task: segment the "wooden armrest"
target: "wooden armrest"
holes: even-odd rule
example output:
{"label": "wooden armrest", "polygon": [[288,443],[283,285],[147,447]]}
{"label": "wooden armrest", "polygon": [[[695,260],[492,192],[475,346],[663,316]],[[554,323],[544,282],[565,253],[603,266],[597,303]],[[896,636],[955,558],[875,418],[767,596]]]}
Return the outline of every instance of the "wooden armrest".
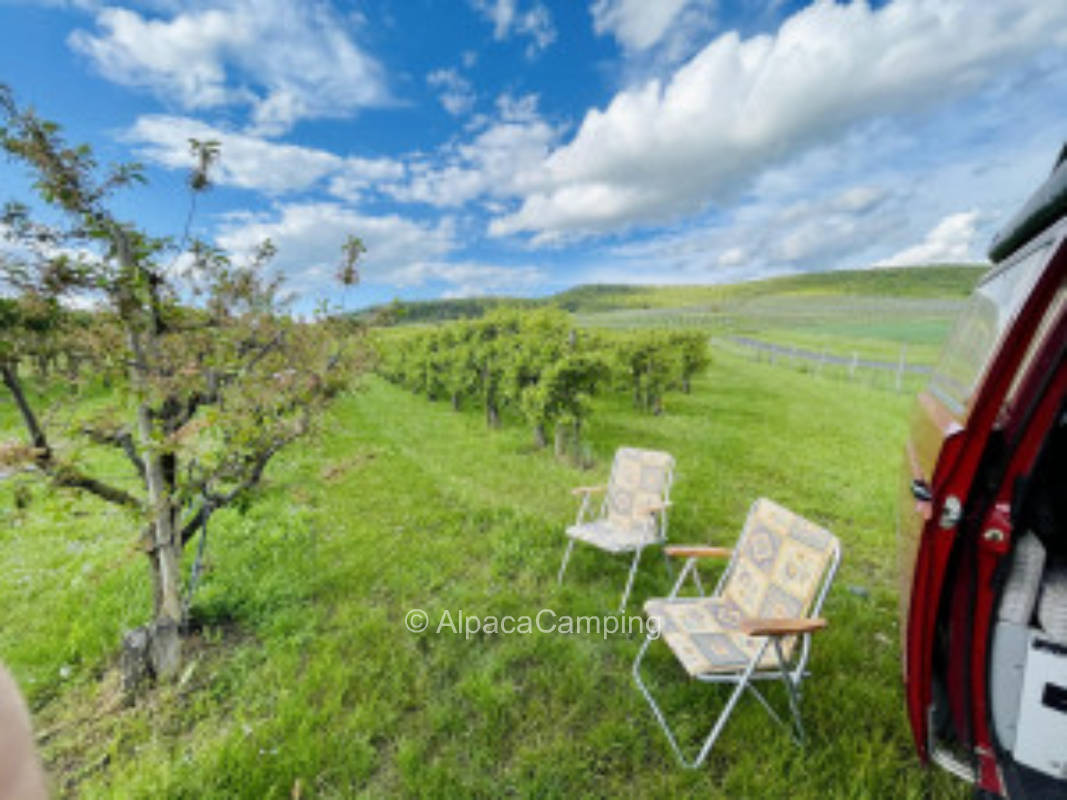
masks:
{"label": "wooden armrest", "polygon": [[820,618],[794,619],[787,618],[769,618],[765,619],[743,619],[738,629],[743,633],[750,636],[769,636],[792,635],[813,632],[827,627],[827,620]]}
{"label": "wooden armrest", "polygon": [[729,548],[709,546],[693,545],[670,545],[663,548],[667,556],[676,557],[703,558],[729,558],[733,551]]}
{"label": "wooden armrest", "polygon": [[641,515],[661,512],[666,510],[674,504],[669,501],[665,501],[640,508],[637,513]]}
{"label": "wooden armrest", "polygon": [[599,486],[581,487],[577,487],[571,490],[571,493],[576,496],[584,494],[589,494],[604,491],[606,486],[601,485]]}

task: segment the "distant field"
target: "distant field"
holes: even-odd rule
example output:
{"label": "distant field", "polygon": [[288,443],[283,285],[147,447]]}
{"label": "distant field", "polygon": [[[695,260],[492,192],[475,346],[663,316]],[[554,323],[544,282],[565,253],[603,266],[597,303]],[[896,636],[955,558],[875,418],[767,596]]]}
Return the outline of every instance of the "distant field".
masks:
{"label": "distant field", "polygon": [[577,323],[586,326],[620,329],[649,327],[660,328],[694,327],[706,330],[711,335],[744,335],[775,343],[841,355],[857,354],[861,358],[895,361],[900,357],[902,348],[910,362],[929,364],[933,362],[965,300],[958,298],[838,296],[812,293],[803,294],[763,295],[743,299],[725,300],[712,306],[618,310],[576,314]]}

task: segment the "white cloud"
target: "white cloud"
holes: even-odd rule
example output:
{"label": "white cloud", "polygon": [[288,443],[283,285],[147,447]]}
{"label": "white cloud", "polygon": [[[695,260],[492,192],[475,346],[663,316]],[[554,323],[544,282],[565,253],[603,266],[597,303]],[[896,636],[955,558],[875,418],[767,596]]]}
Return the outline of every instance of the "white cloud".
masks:
{"label": "white cloud", "polygon": [[658,43],[690,0],[659,0],[652,2],[645,0],[594,0],[590,8],[593,19],[594,30],[598,35],[611,34],[627,49],[644,50]]}
{"label": "white cloud", "polygon": [[[189,138],[219,141],[222,155],[212,174],[216,183],[265,192],[273,195],[314,190],[324,185],[330,194],[353,203],[372,192],[405,203],[418,203],[440,207],[459,207],[475,199],[487,203],[513,197],[523,189],[517,180],[546,157],[562,131],[540,117],[537,95],[514,97],[505,93],[496,99],[496,114],[472,120],[469,138],[449,142],[431,154],[414,154],[393,158],[344,157],[325,150],[267,140],[259,136],[225,130],[188,117],[165,115],[144,115],[122,137],[138,147],[137,156],[173,169],[188,169],[194,163],[189,148]],[[494,204],[497,213],[507,207]]]}
{"label": "white cloud", "polygon": [[717,259],[717,265],[724,267],[734,267],[744,264],[748,256],[747,250],[740,246],[733,246],[720,253]]}
{"label": "white cloud", "polygon": [[435,223],[422,223],[394,215],[380,216],[366,215],[333,203],[283,204],[267,214],[233,213],[225,220],[217,237],[218,245],[238,256],[250,252],[267,237],[279,248],[275,264],[288,278],[286,285],[306,295],[323,295],[336,290],[334,273],[341,259],[341,246],[348,235],[357,235],[365,242],[367,250],[360,263],[362,282],[399,288],[421,287],[430,284],[445,284],[444,296],[468,296],[507,292],[530,292],[546,278],[541,270],[528,265],[506,266],[470,261],[449,261],[445,257],[457,247],[454,222],[447,217]]}
{"label": "white cloud", "polygon": [[389,158],[365,158],[350,156],[343,160],[340,167],[331,179],[328,186],[329,193],[336,197],[353,202],[357,201],[369,190],[376,190],[387,182],[402,179],[406,173],[406,167],[402,161]]}
{"label": "white cloud", "polygon": [[517,32],[530,38],[531,40],[526,49],[526,58],[531,58],[551,45],[558,36],[550,14],[546,6],[538,3],[521,15],[516,25]]}
{"label": "white cloud", "polygon": [[148,89],[188,110],[235,105],[250,105],[254,132],[280,134],[302,118],[347,117],[360,108],[389,103],[384,73],[379,63],[355,43],[343,18],[320,0],[224,0],[212,7],[200,2],[186,4],[181,11],[164,17],[149,17],[125,8],[105,7],[96,13],[97,32],[77,30],[68,39],[72,47],[89,58],[105,78],[123,85]]}
{"label": "white cloud", "polygon": [[473,90],[471,83],[454,69],[438,69],[429,73],[426,78],[429,85],[440,90],[439,99],[442,105],[451,115],[458,116],[464,114],[471,110],[476,100],[476,96]]}
{"label": "white cloud", "polygon": [[926,235],[922,242],[899,251],[888,258],[880,262],[880,266],[970,262],[980,259],[977,253],[979,212],[973,210],[951,214],[945,217]]}
{"label": "white cloud", "polygon": [[[1055,106],[1045,95],[1027,98],[1021,95],[999,102],[996,116],[1004,115],[1005,128],[984,132],[987,122],[982,103],[968,105],[965,122],[954,129],[947,121],[960,119],[960,108],[948,107],[920,127],[901,121],[900,126],[916,136],[912,142],[901,138],[898,126],[868,126],[839,141],[762,174],[727,210],[714,210],[660,232],[633,234],[606,249],[591,242],[584,260],[590,267],[570,280],[583,282],[724,283],[774,275],[890,264],[979,261],[996,228],[1013,214],[1045,176],[1060,143],[1054,126]],[[1019,127],[1016,123],[1032,105],[1044,110],[1028,118],[1033,125]],[[983,131],[979,146],[960,147],[960,141],[972,142],[976,130]],[[1050,74],[1048,83],[1058,91],[1063,79]]]}
{"label": "white cloud", "polygon": [[1067,4],[1033,4],[1022,0],[977,4],[960,1],[898,0],[875,10],[859,0],[848,5],[820,0],[786,20],[776,34],[742,40],[734,31],[719,36],[665,81],[652,80],[619,92],[604,110],[590,109],[575,136],[515,183],[525,188],[520,209],[493,220],[489,231],[496,236],[530,231],[538,242],[613,230],[669,219],[727,199],[771,165],[803,153],[815,143],[840,136],[857,122],[888,114],[909,113],[977,89],[997,75],[998,68],[1067,42]]}
{"label": "white cloud", "polygon": [[840,192],[832,201],[831,205],[835,210],[849,212],[863,212],[872,208],[885,198],[886,193],[883,189],[872,186],[854,186]]}
{"label": "white cloud", "polygon": [[657,267],[663,276],[672,275],[678,280],[693,282],[738,280],[757,275],[836,268],[844,266],[860,267],[870,263],[870,246],[894,240],[899,231],[906,228],[907,219],[900,207],[906,205],[902,197],[887,198],[889,194],[873,186],[828,187],[819,192],[811,184],[803,191],[781,195],[756,193],[725,214],[706,215],[679,228],[616,245],[609,250],[620,272],[646,272]]}
{"label": "white cloud", "polygon": [[352,199],[362,190],[379,181],[396,180],[404,175],[402,162],[385,158],[342,157],[324,150],[274,142],[256,136],[226,131],[191,118],[165,115],[147,115],[138,118],[122,138],[139,146],[138,153],[142,157],[174,169],[187,169],[193,165],[188,139],[213,140],[220,143],[221,156],[211,175],[217,183],[274,194],[310,189],[330,176],[330,191],[338,196]]}
{"label": "white cloud", "polygon": [[613,37],[621,50],[621,56],[612,71],[617,77],[619,86],[632,86],[653,77],[663,77],[707,44],[720,24],[717,16],[718,0],[657,0],[653,3],[642,0],[593,0],[589,7],[596,35]]}
{"label": "white cloud", "polygon": [[432,158],[410,163],[406,181],[383,185],[382,190],[401,202],[417,202],[442,207],[458,206],[480,197],[511,197],[521,190],[518,180],[525,172],[544,160],[552,144],[558,140],[559,130],[543,120],[537,110],[537,97],[532,95],[516,98],[503,94],[497,101],[497,116],[468,141],[449,143]]}
{"label": "white cloud", "polygon": [[294,145],[274,143],[255,136],[224,131],[194,119],[167,115],[147,115],[138,118],[135,123],[123,136],[126,140],[139,146],[140,156],[174,169],[187,169],[193,164],[189,143],[190,138],[219,141],[222,156],[212,174],[217,183],[273,193],[306,189],[339,168],[342,159],[332,153]]}
{"label": "white cloud", "polygon": [[525,10],[520,10],[517,0],[470,0],[473,7],[494,25],[494,38],[499,41],[506,39],[513,34],[527,36],[531,40],[526,52],[527,56],[531,57],[542,51],[555,41],[557,34],[550,12],[541,2],[536,2]]}
{"label": "white cloud", "polygon": [[468,297],[494,294],[525,293],[534,289],[543,282],[546,276],[540,269],[530,266],[504,266],[484,264],[475,262],[421,262],[400,270],[393,276],[393,282],[400,288],[424,285],[431,282],[442,282],[453,285],[441,295],[447,297]]}
{"label": "white cloud", "polygon": [[335,203],[284,203],[268,214],[235,213],[225,218],[215,239],[220,246],[237,255],[250,252],[267,237],[279,248],[276,264],[300,291],[333,289],[332,275],[340,262],[342,245],[348,235],[360,236],[367,248],[360,265],[364,282],[391,282],[415,263],[438,260],[456,247],[454,222],[447,217],[435,223],[424,223],[394,215],[367,215]]}

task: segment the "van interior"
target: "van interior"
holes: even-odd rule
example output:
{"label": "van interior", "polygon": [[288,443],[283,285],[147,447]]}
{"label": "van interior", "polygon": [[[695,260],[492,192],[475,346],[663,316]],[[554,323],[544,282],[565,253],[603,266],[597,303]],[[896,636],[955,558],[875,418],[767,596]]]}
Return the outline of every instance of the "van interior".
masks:
{"label": "van interior", "polygon": [[1016,484],[1012,511],[1014,536],[1013,548],[998,578],[999,594],[988,665],[988,682],[992,729],[1009,796],[1027,798],[1063,797],[1067,788],[1067,404],[1047,436],[1031,473]]}

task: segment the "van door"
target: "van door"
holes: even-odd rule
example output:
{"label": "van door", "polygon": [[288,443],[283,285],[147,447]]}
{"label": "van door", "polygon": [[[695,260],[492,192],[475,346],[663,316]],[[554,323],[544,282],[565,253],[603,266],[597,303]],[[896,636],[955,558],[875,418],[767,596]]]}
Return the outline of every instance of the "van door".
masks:
{"label": "van door", "polygon": [[[1040,317],[1058,283],[1049,267],[1060,250],[1067,227],[1061,223],[993,269],[979,284],[956,323],[928,386],[919,396],[907,443],[901,482],[898,521],[901,586],[902,655],[909,720],[921,758],[939,755],[929,751],[931,713],[954,730],[956,740],[969,752],[972,745],[969,689],[971,628],[969,619],[952,620],[948,612],[962,594],[974,589],[955,580],[956,576],[974,576],[974,571],[958,563],[957,537],[965,530],[975,499],[972,485],[999,417],[1000,407]],[[968,763],[958,770],[970,778]]]}

